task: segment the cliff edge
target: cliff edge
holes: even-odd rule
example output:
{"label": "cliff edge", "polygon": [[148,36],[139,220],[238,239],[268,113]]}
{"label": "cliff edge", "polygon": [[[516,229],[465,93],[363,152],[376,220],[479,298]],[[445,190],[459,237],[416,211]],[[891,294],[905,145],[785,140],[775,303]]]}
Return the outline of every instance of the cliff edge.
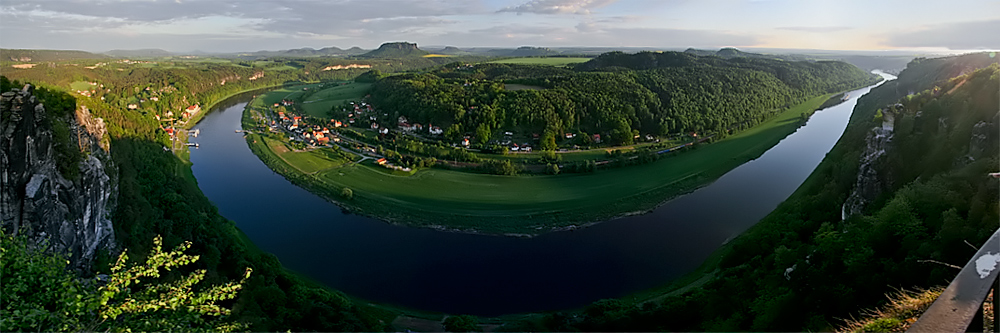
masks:
{"label": "cliff edge", "polygon": [[[111,218],[117,196],[117,170],[111,162],[107,136],[102,119],[91,117],[85,107],[76,111],[76,121],[49,116],[34,94],[34,87],[26,85],[21,89],[13,89],[0,95],[0,113],[2,120],[0,127],[0,219],[2,227],[10,233],[25,233],[36,243],[48,242],[50,250],[66,253],[73,267],[88,267],[100,250],[115,251],[115,238]],[[52,122],[67,122],[69,127],[69,142],[79,148],[82,156],[78,174],[69,179],[59,171]]]}

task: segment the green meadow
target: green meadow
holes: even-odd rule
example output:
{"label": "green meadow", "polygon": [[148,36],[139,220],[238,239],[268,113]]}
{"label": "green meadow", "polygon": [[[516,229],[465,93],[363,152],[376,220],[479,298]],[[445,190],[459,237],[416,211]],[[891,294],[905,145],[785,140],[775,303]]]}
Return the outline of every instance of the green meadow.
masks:
{"label": "green meadow", "polygon": [[[432,168],[421,169],[412,174],[388,172],[383,167],[368,163],[343,163],[316,161],[316,156],[287,158],[288,153],[273,150],[283,144],[266,144],[267,140],[247,140],[251,147],[269,166],[300,186],[338,202],[357,213],[381,218],[395,223],[476,232],[500,234],[538,234],[557,228],[597,221],[653,208],[667,199],[689,192],[714,180],[741,164],[758,157],[800,126],[802,113],[810,114],[832,95],[822,95],[809,100],[756,127],[712,144],[700,145],[695,149],[662,158],[654,163],[605,170],[584,174],[500,176]],[[349,201],[336,195],[344,186],[353,190],[354,197]],[[593,159],[592,154],[604,154],[603,149],[578,153]],[[282,159],[266,158],[276,155]]]}
{"label": "green meadow", "polygon": [[268,137],[263,137],[263,142],[267,147],[288,164],[293,166],[300,171],[307,174],[312,174],[322,170],[333,168],[342,165],[348,161],[331,152],[326,152],[329,148],[307,151],[295,151],[282,142]]}
{"label": "green meadow", "polygon": [[582,63],[591,60],[591,58],[577,57],[525,57],[521,58],[514,58],[492,61],[490,63],[513,64],[541,65],[562,66],[578,63]]}
{"label": "green meadow", "polygon": [[91,90],[98,86],[96,86],[84,81],[75,81],[70,84],[70,88],[74,91],[82,91]]}
{"label": "green meadow", "polygon": [[372,85],[371,83],[349,83],[345,85],[341,85],[334,83],[334,86],[318,91],[307,97],[301,104],[302,110],[307,114],[314,117],[323,118],[328,118],[327,112],[334,106],[342,105],[347,102],[360,100],[363,96],[369,92]]}

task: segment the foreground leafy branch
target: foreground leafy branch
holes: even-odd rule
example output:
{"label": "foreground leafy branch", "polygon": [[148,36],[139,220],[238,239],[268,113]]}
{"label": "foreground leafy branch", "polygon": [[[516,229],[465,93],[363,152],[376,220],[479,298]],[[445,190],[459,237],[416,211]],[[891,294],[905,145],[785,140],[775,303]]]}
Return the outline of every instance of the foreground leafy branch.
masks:
{"label": "foreground leafy branch", "polygon": [[240,281],[201,289],[195,286],[204,279],[206,271],[200,269],[176,279],[166,279],[167,272],[198,261],[199,256],[183,254],[192,244],[186,242],[167,252],[162,251],[162,238],[158,236],[154,239],[154,245],[144,262],[130,264],[126,250],[110,268],[111,275],[99,278],[97,285],[80,279],[67,269],[68,262],[58,254],[45,253],[45,248],[30,247],[24,238],[0,234],[2,241],[2,268],[0,272],[0,291],[2,302],[0,306],[0,330],[44,330],[131,331],[196,330],[231,331],[243,329],[244,325],[225,321],[231,310],[217,303],[235,298],[252,271],[248,268]]}

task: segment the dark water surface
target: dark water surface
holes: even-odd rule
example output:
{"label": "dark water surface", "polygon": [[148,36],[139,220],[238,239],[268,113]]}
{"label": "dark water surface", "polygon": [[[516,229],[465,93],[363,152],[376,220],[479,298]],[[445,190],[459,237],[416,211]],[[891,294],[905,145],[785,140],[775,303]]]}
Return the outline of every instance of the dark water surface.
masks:
{"label": "dark water surface", "polygon": [[369,300],[431,311],[489,316],[512,313],[569,309],[586,305],[598,299],[618,297],[667,283],[696,268],[716,249],[760,220],[786,198],[804,181],[841,136],[858,98],[871,88],[850,91],[850,100],[816,113],[806,125],[758,158],[735,169],[708,186],[664,204],[648,214],[623,218],[572,231],[549,233],[531,239],[451,233],[389,225],[378,220],[342,213],[340,208],[296,186],[268,169],[249,149],[238,130],[243,109],[250,96],[239,96],[211,111],[196,128],[201,130],[199,137],[190,139],[201,147],[190,151],[194,174],[204,194],[260,248],[276,255],[285,266],[348,294]]}

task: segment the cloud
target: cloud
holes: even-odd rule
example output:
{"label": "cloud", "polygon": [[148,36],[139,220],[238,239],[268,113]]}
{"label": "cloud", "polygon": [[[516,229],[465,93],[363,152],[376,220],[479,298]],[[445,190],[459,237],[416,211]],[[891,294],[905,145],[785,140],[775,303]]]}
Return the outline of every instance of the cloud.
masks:
{"label": "cloud", "polygon": [[793,31],[813,33],[828,33],[841,31],[853,29],[851,27],[841,26],[828,26],[822,27],[800,26],[791,26],[789,27],[778,27],[775,29],[782,30]]}
{"label": "cloud", "polygon": [[509,12],[520,14],[526,13],[543,14],[590,14],[592,9],[598,8],[608,5],[618,0],[533,0],[517,6],[506,7],[497,11],[498,13]]}
{"label": "cloud", "polygon": [[727,46],[746,46],[759,44],[759,39],[749,35],[722,31],[648,28],[620,28],[613,24],[591,23],[567,27],[543,25],[499,25],[487,28],[467,31],[452,31],[438,35],[425,37],[421,40],[426,44],[457,45],[468,47],[508,47],[526,45],[560,47],[591,46],[616,47],[683,48],[689,47],[704,48],[715,48]]}
{"label": "cloud", "polygon": [[942,47],[954,50],[985,49],[1000,49],[1000,20],[988,20],[986,21],[962,22],[930,26],[919,30],[889,35],[885,41],[886,46],[903,47]]}

